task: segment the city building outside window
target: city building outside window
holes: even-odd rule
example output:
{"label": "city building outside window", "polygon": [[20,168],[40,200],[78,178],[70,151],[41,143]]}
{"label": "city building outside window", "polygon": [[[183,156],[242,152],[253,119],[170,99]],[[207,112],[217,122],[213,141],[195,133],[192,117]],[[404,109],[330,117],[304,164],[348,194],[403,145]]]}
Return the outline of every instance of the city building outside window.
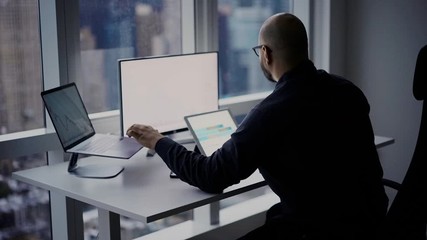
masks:
{"label": "city building outside window", "polygon": [[[40,95],[42,89],[42,73],[38,5],[38,0],[0,0],[0,126],[0,135],[40,128],[44,126],[43,104]],[[33,154],[33,155],[14,158],[0,158],[0,239],[50,239],[51,234],[50,211],[50,201],[48,192],[20,182],[11,178],[11,172],[41,166],[47,163],[45,154]]]}
{"label": "city building outside window", "polygon": [[181,1],[171,0],[93,0],[89,1],[80,0],[80,33],[81,79],[75,79],[87,108],[90,113],[119,109],[120,98],[119,96],[118,59],[127,58],[174,54],[182,54],[181,33]]}
{"label": "city building outside window", "polygon": [[[119,85],[117,60],[123,58],[141,57],[182,53],[182,46],[180,1],[166,0],[161,1],[151,0],[104,0],[86,1],[80,0],[80,29],[81,79],[75,79],[81,89],[84,100],[90,113],[119,109]],[[224,98],[254,93],[269,91],[273,90],[274,84],[266,81],[259,68],[259,61],[250,49],[257,44],[259,29],[264,20],[275,13],[291,11],[292,0],[252,0],[248,1],[218,0],[218,37],[220,73],[219,84],[220,98]]]}
{"label": "city building outside window", "polygon": [[258,36],[259,30],[262,24],[267,18],[276,13],[283,12],[291,12],[291,0],[238,0],[218,0],[218,26],[219,38],[218,42],[219,50],[220,76],[220,97],[223,98],[261,92],[270,91],[274,88],[274,84],[267,81],[260,70],[259,63],[259,59],[253,54],[252,47],[258,45]]}

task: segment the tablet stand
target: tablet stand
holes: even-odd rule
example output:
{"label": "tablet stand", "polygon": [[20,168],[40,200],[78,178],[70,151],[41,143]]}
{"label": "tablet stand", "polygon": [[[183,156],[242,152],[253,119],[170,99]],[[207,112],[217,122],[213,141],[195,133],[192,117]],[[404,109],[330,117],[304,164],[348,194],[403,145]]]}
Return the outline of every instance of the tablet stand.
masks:
{"label": "tablet stand", "polygon": [[201,154],[201,153],[198,146],[196,144],[193,151],[198,153]]}
{"label": "tablet stand", "polygon": [[72,153],[72,155],[69,161],[68,172],[75,175],[79,177],[88,178],[112,178],[116,176],[121,172],[123,171],[124,167],[120,166],[106,166],[99,164],[95,165],[79,166],[77,165],[78,157],[78,153]]}

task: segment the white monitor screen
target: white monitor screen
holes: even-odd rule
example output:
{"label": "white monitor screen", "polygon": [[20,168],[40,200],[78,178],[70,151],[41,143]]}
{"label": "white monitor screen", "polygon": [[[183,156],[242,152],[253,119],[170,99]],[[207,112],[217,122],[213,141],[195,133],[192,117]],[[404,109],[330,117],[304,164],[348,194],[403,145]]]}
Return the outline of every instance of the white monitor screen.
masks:
{"label": "white monitor screen", "polygon": [[178,130],[186,128],[184,117],[185,116],[218,109],[218,56],[217,52],[209,52],[207,53],[201,53],[147,58],[129,59],[119,60],[119,66],[121,90],[121,99],[122,133],[125,134],[127,129],[133,124],[138,123],[152,126],[160,132],[166,132]]}

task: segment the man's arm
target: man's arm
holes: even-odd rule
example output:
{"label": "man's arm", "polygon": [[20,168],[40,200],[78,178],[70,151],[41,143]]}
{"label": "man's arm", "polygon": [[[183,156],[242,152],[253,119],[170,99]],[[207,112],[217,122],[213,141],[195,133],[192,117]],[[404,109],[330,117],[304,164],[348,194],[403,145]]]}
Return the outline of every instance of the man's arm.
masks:
{"label": "man's arm", "polygon": [[228,151],[227,147],[223,147],[212,154],[211,156],[207,157],[197,152],[187,150],[185,147],[168,138],[162,138],[157,144],[155,148],[157,153],[164,161],[173,172],[175,172],[180,179],[207,192],[216,193],[222,192],[228,186],[239,183],[241,179],[238,174],[239,170],[239,166],[237,166],[235,161]]}
{"label": "man's arm", "polygon": [[155,150],[172,171],[175,172],[180,179],[207,192],[217,193],[229,186],[237,183],[242,179],[247,177],[256,170],[256,167],[247,166],[238,158],[236,148],[232,140],[227,141],[221,148],[208,157],[202,155],[196,152],[187,150],[185,147],[162,135],[150,126],[135,124],[127,130],[127,135],[134,138],[140,143],[146,147]]}

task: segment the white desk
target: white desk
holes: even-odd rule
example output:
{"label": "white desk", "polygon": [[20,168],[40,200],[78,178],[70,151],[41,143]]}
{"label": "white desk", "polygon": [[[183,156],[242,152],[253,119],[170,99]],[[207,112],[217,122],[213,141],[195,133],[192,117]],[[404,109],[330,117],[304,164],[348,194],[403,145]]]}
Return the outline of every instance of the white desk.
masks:
{"label": "white desk", "polygon": [[[106,210],[108,215],[114,213],[147,223],[193,209],[232,196],[267,185],[258,172],[239,184],[227,188],[222,194],[208,194],[177,179],[169,179],[170,171],[157,154],[153,157],[146,157],[146,147],[128,160],[115,159],[98,157],[90,157],[79,160],[78,164],[82,166],[92,164],[105,164],[120,165],[125,167],[124,171],[116,177],[109,179],[100,179],[80,178],[67,173],[68,162],[26,170],[13,173],[13,178],[50,191],[60,193],[71,199],[87,203],[101,209]],[[111,230],[119,226],[112,226]],[[105,232],[100,229],[100,234]]]}
{"label": "white desk", "polygon": [[[16,172],[12,174],[13,178],[53,192],[59,193],[67,197],[71,205],[81,202],[85,202],[98,208],[100,216],[100,239],[120,239],[119,214],[124,216],[147,223],[193,209],[207,204],[216,203],[220,200],[267,185],[258,171],[247,179],[226,189],[222,194],[208,194],[177,179],[169,179],[169,169],[157,155],[146,158],[146,147],[129,160],[124,160],[96,157],[91,157],[80,159],[78,164],[82,166],[92,164],[105,164],[120,165],[125,167],[124,171],[116,177],[111,179],[100,179],[80,178],[67,173],[68,162],[26,170]],[[375,142],[378,148],[395,142],[392,138],[376,137]],[[211,222],[216,223],[218,217],[214,210]],[[80,239],[73,231],[77,229],[73,228],[68,230],[73,237]]]}

